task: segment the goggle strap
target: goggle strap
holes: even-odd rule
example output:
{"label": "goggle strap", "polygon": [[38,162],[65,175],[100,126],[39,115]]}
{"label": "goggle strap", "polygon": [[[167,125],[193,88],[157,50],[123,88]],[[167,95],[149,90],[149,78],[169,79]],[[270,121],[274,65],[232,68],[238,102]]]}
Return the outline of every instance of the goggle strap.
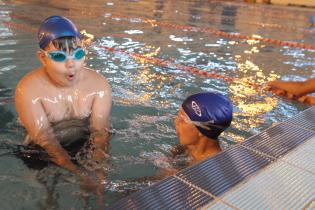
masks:
{"label": "goggle strap", "polygon": [[208,130],[210,130],[209,126],[212,127],[213,127],[224,130],[226,128],[223,126],[213,124],[213,122],[211,121],[204,122],[196,121],[192,121],[189,117],[185,112],[182,112],[186,115],[185,116],[190,123],[202,128]]}

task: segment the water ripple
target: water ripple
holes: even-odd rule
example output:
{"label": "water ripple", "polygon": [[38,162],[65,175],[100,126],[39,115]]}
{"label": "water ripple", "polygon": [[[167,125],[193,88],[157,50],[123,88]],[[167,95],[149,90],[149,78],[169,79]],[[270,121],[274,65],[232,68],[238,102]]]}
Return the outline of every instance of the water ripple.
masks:
{"label": "water ripple", "polygon": [[17,65],[10,65],[0,68],[0,74],[2,74],[4,72],[9,71],[17,67],[15,66]]}

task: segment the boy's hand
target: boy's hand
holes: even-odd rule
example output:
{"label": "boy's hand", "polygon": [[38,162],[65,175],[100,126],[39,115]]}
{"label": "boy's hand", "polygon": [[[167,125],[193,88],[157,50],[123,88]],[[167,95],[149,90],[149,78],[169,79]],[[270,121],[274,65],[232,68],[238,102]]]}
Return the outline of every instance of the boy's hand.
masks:
{"label": "boy's hand", "polygon": [[91,146],[92,154],[92,160],[99,162],[101,162],[107,158],[109,157],[108,152],[109,140],[111,136],[110,135],[107,131],[103,132],[96,132],[91,136],[91,140],[92,148]]}
{"label": "boy's hand", "polygon": [[276,95],[284,96],[287,95],[287,92],[284,90],[276,88],[268,84],[268,85],[264,87],[264,90],[269,91]]}
{"label": "boy's hand", "polygon": [[80,178],[80,183],[81,189],[87,192],[97,194],[97,190],[96,190],[98,185],[95,181],[88,176],[86,175],[82,175],[78,178]]}
{"label": "boy's hand", "polygon": [[87,175],[82,173],[79,175],[80,181],[80,189],[88,193],[93,193],[96,197],[97,204],[100,206],[103,206],[104,198],[105,179],[105,172],[102,170],[95,170],[96,180],[92,179],[91,177]]}
{"label": "boy's hand", "polygon": [[272,85],[277,83],[275,81],[271,81],[273,82],[270,82],[265,86],[264,90],[270,91],[271,92],[276,95],[283,96],[284,96],[290,99],[296,99],[296,96],[293,94],[287,91],[280,88],[274,87],[276,86]]}
{"label": "boy's hand", "polygon": [[95,148],[92,155],[92,160],[93,160],[100,163],[101,162],[107,158],[109,157],[109,155],[105,153],[105,151],[99,148]]}
{"label": "boy's hand", "polygon": [[304,96],[302,96],[297,99],[299,101],[303,103],[312,104],[310,105],[315,105],[315,97],[314,96],[310,96],[306,95]]}

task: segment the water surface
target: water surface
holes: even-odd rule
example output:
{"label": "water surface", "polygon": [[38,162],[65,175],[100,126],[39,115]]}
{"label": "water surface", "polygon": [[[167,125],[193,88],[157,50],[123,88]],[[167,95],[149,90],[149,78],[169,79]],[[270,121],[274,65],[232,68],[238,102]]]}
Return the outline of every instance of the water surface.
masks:
{"label": "water surface", "polygon": [[[131,193],[155,183],[145,178],[155,175],[160,168],[167,167],[161,160],[167,156],[169,148],[177,143],[173,121],[179,106],[186,96],[201,91],[217,91],[229,97],[234,105],[234,119],[232,125],[221,138],[223,148],[252,136],[273,125],[295,115],[309,106],[277,97],[259,89],[266,82],[275,78],[303,80],[314,76],[315,54],[313,50],[294,48],[248,39],[228,38],[222,34],[213,32],[227,32],[250,36],[264,37],[276,40],[315,44],[315,30],[310,29],[309,17],[314,14],[314,9],[254,4],[246,4],[239,1],[169,1],[165,0],[131,1],[102,1],[98,0],[82,1],[63,1],[57,0],[44,2],[39,0],[13,1],[1,0],[0,5],[0,137],[1,144],[0,178],[2,205],[4,209],[72,209],[95,208],[96,202],[93,196],[84,199],[78,183],[73,176],[63,170],[53,166],[40,170],[32,170],[25,166],[22,161],[13,155],[10,146],[21,142],[25,133],[18,121],[12,98],[18,81],[21,77],[40,64],[35,55],[37,49],[36,30],[43,19],[51,15],[64,15],[73,20],[79,28],[95,36],[94,42],[88,47],[87,66],[96,69],[108,79],[113,89],[113,99],[112,124],[117,132],[111,141],[111,164],[104,193],[104,203],[107,205]],[[213,74],[207,77],[196,74],[191,71],[202,70]],[[257,89],[248,83],[259,85]]]}

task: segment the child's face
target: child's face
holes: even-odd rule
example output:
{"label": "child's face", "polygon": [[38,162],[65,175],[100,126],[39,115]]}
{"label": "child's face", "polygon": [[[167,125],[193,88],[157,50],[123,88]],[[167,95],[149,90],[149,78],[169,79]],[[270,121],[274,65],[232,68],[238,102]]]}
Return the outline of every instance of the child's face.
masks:
{"label": "child's face", "polygon": [[[56,84],[62,86],[73,86],[78,80],[80,71],[83,67],[84,65],[84,56],[81,60],[76,60],[72,58],[66,59],[65,61],[61,62],[55,61],[45,55],[45,53],[41,51],[42,55],[40,55],[40,59],[45,68],[48,75],[51,80]],[[54,51],[59,51],[58,48],[57,50],[51,42],[46,49],[45,51],[49,52]],[[72,54],[72,52],[66,51],[67,55]]]}
{"label": "child's face", "polygon": [[198,143],[199,136],[199,132],[195,125],[192,124],[188,122],[187,117],[182,109],[183,108],[181,108],[176,118],[175,119],[175,126],[178,138],[179,138],[180,144],[187,145],[193,145]]}

